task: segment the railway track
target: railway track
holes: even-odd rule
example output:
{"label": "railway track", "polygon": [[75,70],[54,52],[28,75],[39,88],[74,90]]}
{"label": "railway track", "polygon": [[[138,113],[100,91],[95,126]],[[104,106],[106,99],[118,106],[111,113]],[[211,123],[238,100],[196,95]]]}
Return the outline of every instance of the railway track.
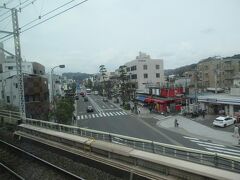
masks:
{"label": "railway track", "polygon": [[9,143],[2,140],[0,140],[0,175],[0,179],[32,179],[30,180],[39,179],[74,179],[82,179],[84,178],[78,176],[51,163],[36,156]]}

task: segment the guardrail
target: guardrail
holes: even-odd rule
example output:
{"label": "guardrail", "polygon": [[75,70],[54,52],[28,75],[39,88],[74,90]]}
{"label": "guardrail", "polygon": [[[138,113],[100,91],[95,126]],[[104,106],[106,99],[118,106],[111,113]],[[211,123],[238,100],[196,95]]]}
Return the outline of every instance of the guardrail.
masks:
{"label": "guardrail", "polygon": [[[206,165],[228,170],[240,173],[240,157],[227,155],[219,153],[215,153],[206,151],[199,150],[178,146],[161,143],[148,140],[140,139],[121,135],[112,133],[108,133],[100,131],[83,128],[51,122],[33,119],[27,118],[24,123],[38,127],[54,130],[60,132],[72,134],[77,135],[84,137],[93,138],[97,140],[100,140],[127,146],[136,149],[153,153],[172,157],[193,162]],[[1,112],[0,115],[1,117]]]}
{"label": "guardrail", "polygon": [[11,111],[7,110],[0,110],[0,114],[1,120],[0,118],[0,123],[4,123],[3,122],[10,124],[14,124],[17,125],[19,123],[20,117],[20,112]]}

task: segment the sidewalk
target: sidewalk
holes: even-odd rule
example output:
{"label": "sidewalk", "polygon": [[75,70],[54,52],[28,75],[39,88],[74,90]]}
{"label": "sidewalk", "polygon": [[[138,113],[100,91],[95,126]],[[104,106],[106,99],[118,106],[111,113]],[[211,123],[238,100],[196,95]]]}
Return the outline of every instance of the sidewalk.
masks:
{"label": "sidewalk", "polygon": [[[234,134],[230,132],[225,132],[217,130],[215,130],[192,120],[181,116],[171,116],[167,117],[159,116],[155,116],[155,119],[158,119],[157,126],[165,128],[172,131],[177,132],[184,135],[202,138],[203,139],[211,140],[220,143],[224,143],[230,145],[238,145],[238,138],[231,136]],[[177,119],[179,123],[179,127],[174,127],[174,123],[175,119]]]}

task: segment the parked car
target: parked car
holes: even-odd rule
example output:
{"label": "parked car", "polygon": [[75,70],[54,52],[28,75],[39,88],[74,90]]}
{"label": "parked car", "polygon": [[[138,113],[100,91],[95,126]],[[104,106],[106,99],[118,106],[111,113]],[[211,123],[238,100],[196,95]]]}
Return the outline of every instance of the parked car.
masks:
{"label": "parked car", "polygon": [[213,122],[213,124],[214,126],[225,127],[236,123],[236,119],[232,117],[226,116],[227,117],[221,116],[217,117]]}
{"label": "parked car", "polygon": [[88,97],[84,97],[84,101],[87,102],[88,101]]}
{"label": "parked car", "polygon": [[92,106],[88,106],[87,109],[88,114],[89,112],[93,112],[94,110]]}
{"label": "parked car", "polygon": [[79,96],[77,94],[75,97],[75,100],[79,100]]}

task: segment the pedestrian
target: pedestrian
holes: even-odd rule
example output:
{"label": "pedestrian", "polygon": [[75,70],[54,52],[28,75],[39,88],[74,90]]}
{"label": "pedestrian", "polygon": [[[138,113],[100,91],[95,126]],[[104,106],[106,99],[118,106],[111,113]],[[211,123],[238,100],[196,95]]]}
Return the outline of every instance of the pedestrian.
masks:
{"label": "pedestrian", "polygon": [[179,120],[175,119],[174,124],[175,127],[178,127],[179,125],[178,121]]}
{"label": "pedestrian", "polygon": [[205,117],[205,109],[204,111],[203,109],[202,114],[203,120]]}
{"label": "pedestrian", "polygon": [[138,109],[138,114],[140,114],[140,108],[138,106],[137,111]]}
{"label": "pedestrian", "polygon": [[239,127],[236,125],[235,124],[234,130],[233,137],[239,138]]}

